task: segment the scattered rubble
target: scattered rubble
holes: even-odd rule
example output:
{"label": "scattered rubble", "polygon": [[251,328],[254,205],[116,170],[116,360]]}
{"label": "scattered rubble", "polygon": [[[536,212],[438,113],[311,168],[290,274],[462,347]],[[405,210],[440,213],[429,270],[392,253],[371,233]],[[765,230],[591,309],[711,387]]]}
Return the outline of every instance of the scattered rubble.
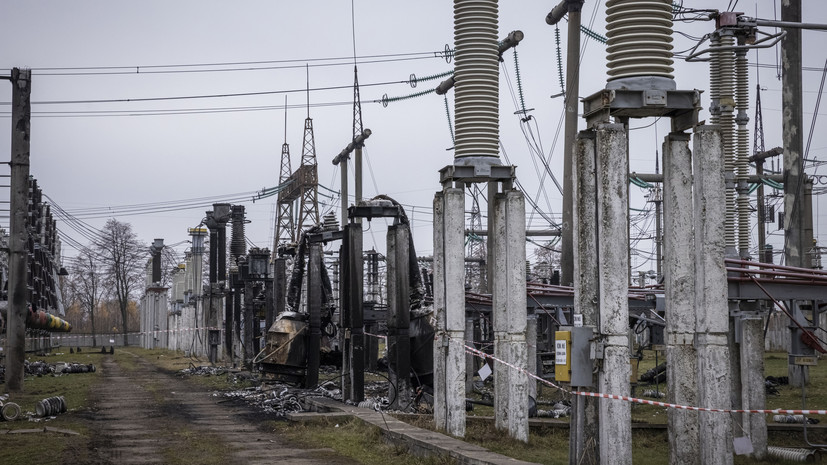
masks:
{"label": "scattered rubble", "polygon": [[303,412],[303,408],[299,400],[301,396],[305,395],[303,391],[289,388],[284,386],[276,386],[268,388],[259,387],[221,393],[225,398],[232,399],[239,399],[250,405],[255,406],[266,413],[273,414],[277,416],[283,416],[289,413]]}
{"label": "scattered rubble", "polygon": [[3,420],[8,421],[12,421],[16,420],[20,417],[21,413],[21,409],[18,404],[12,402],[8,402],[4,403],[0,402],[0,416]]}
{"label": "scattered rubble", "polygon": [[767,395],[772,395],[776,396],[780,395],[780,394],[777,388],[780,386],[789,384],[789,378],[786,376],[777,377],[771,376],[767,376],[765,379],[765,391]]}
{"label": "scattered rubble", "polygon": [[656,398],[664,398],[666,397],[666,393],[657,390],[647,389],[649,390],[644,390],[641,397]]}
{"label": "scattered rubble", "polygon": [[812,424],[816,424],[820,422],[820,420],[813,418],[806,417],[803,415],[793,415],[777,414],[773,416],[773,421],[776,423],[788,423],[801,424],[805,423]]}
{"label": "scattered rubble", "polygon": [[571,406],[567,403],[561,402],[557,402],[552,406],[551,410],[537,409],[537,417],[556,418],[566,417],[570,416],[571,410]]}
{"label": "scattered rubble", "polygon": [[36,405],[36,412],[38,417],[55,416],[60,413],[65,413],[67,410],[66,402],[63,396],[53,396],[39,401]]}

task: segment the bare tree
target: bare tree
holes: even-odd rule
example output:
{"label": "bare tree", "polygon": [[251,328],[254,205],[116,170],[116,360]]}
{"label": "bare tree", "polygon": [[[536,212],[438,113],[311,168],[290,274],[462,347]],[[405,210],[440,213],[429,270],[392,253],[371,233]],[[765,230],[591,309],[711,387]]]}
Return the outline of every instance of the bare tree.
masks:
{"label": "bare tree", "polygon": [[144,276],[144,267],[147,255],[147,246],[141,243],[133,231],[131,224],[119,222],[115,219],[109,219],[103,228],[100,234],[93,243],[93,250],[102,259],[104,275],[104,281],[112,292],[117,302],[121,314],[124,344],[128,346],[128,337],[129,305],[135,294],[142,287]]}
{"label": "bare tree", "polygon": [[77,301],[90,320],[93,347],[96,347],[96,327],[95,322],[96,312],[106,292],[106,288],[103,282],[104,278],[98,256],[91,249],[83,248],[70,266],[71,270],[69,285],[73,299]]}

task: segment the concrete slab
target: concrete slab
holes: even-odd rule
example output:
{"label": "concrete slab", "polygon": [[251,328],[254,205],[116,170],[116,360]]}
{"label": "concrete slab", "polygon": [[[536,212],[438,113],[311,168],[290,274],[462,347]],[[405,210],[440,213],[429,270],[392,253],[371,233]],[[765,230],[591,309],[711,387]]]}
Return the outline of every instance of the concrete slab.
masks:
{"label": "concrete slab", "polygon": [[[471,465],[528,465],[532,462],[521,461],[492,452],[482,447],[436,432],[419,428],[377,411],[346,405],[328,398],[316,397],[304,399],[318,410],[347,415],[379,429],[385,439],[399,445],[404,445],[411,454],[419,456],[449,456],[460,464]],[[302,414],[290,416],[292,421],[319,421],[325,414]]]}

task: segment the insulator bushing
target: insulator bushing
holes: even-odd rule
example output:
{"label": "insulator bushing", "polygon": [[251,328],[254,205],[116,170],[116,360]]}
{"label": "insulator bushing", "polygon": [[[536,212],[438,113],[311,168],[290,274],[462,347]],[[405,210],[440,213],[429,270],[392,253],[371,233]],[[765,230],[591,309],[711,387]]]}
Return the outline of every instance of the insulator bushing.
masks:
{"label": "insulator bushing", "polygon": [[455,47],[455,164],[474,164],[481,159],[490,164],[499,164],[499,113],[498,0],[454,0]]}
{"label": "insulator bushing", "polygon": [[608,0],[606,4],[607,10],[606,26],[609,82],[625,78],[648,77],[658,77],[673,80],[672,39],[672,6],[670,0]]}

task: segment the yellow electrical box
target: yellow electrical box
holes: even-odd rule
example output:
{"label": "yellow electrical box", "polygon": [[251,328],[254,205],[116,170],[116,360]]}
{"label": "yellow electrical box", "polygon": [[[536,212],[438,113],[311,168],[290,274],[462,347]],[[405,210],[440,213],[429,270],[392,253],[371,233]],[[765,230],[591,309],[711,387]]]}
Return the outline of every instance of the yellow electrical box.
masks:
{"label": "yellow electrical box", "polygon": [[571,350],[572,340],[570,331],[555,331],[555,380],[559,382],[571,382]]}

